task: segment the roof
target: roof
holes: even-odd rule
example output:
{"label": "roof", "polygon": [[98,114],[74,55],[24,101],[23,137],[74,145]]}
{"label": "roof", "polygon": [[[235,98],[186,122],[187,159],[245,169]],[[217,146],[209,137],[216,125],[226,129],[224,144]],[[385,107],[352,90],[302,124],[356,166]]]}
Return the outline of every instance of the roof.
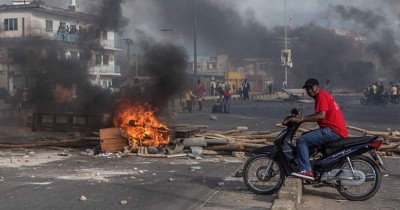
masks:
{"label": "roof", "polygon": [[15,5],[5,5],[7,4],[0,5],[0,12],[6,11],[27,10],[35,10],[57,15],[62,15],[70,17],[82,19],[86,19],[88,21],[92,21],[97,17],[94,15],[76,11],[70,11],[69,9],[65,9],[47,5],[41,2],[38,2],[34,1],[29,4]]}

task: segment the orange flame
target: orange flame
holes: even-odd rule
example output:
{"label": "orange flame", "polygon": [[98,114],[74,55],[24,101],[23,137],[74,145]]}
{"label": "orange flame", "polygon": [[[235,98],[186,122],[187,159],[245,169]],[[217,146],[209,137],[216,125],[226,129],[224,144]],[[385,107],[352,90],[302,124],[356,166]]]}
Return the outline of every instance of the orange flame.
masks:
{"label": "orange flame", "polygon": [[167,126],[159,121],[154,114],[158,110],[153,108],[147,104],[143,105],[135,104],[123,104],[117,111],[113,120],[114,126],[123,128],[128,139],[131,147],[134,148],[140,146],[156,146],[165,145],[169,143],[170,139],[169,134],[169,130]]}

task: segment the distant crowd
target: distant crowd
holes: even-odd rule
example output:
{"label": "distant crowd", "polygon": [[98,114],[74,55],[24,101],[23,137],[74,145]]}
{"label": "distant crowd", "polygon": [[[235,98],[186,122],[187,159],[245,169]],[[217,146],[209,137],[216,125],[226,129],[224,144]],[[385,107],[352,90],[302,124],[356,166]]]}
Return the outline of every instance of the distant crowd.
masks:
{"label": "distant crowd", "polygon": [[[250,84],[246,79],[239,85],[231,84],[228,82],[223,82],[212,80],[211,83],[209,92],[211,96],[220,96],[216,100],[212,110],[212,112],[218,112],[229,113],[232,101],[232,94],[238,94],[241,100],[249,100]],[[183,91],[181,103],[182,109],[185,113],[186,111],[191,112],[195,109],[195,103],[196,99],[198,103],[198,107],[197,111],[202,111],[203,100],[206,95],[206,89],[199,79],[198,81],[197,92],[193,91],[192,88],[188,87]],[[269,87],[272,87],[271,83]]]}
{"label": "distant crowd", "polygon": [[390,85],[388,89],[390,91],[385,91],[385,88],[383,82],[374,82],[376,83],[372,83],[365,88],[364,95],[368,97],[368,96],[372,96],[385,94],[394,95],[398,95],[400,94],[399,90],[400,92],[399,86],[400,88],[400,83],[390,82]]}

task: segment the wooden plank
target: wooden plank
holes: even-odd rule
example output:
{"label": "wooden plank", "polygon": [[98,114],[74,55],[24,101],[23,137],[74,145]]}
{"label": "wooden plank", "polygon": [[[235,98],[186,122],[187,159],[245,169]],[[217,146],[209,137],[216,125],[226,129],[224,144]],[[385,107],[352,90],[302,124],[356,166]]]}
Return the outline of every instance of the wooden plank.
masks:
{"label": "wooden plank", "polygon": [[123,151],[125,146],[129,146],[128,141],[125,137],[123,137],[121,132],[122,132],[120,128],[106,128],[104,129],[100,129],[100,141],[101,151],[104,152],[114,152]]}
{"label": "wooden plank", "polygon": [[112,127],[114,128],[106,128],[98,130],[100,131],[100,137],[101,139],[118,138],[121,136],[122,136],[122,132],[121,128],[117,127]]}

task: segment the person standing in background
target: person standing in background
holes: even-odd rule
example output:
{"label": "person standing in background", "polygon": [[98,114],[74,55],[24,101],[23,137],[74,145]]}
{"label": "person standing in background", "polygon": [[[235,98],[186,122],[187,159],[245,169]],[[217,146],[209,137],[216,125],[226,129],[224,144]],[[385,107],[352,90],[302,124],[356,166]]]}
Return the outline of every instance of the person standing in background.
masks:
{"label": "person standing in background", "polygon": [[330,95],[332,92],[332,87],[329,79],[326,79],[325,82],[324,90],[328,92]]}
{"label": "person standing in background", "polygon": [[197,97],[199,108],[196,110],[201,111],[202,111],[202,102],[204,97],[205,89],[204,91],[204,86],[202,85],[200,80],[198,80],[197,83],[198,83],[197,92]]}
{"label": "person standing in background", "polygon": [[246,80],[248,79],[245,79],[242,84],[243,98],[245,100],[249,100],[249,99],[250,83]]}

